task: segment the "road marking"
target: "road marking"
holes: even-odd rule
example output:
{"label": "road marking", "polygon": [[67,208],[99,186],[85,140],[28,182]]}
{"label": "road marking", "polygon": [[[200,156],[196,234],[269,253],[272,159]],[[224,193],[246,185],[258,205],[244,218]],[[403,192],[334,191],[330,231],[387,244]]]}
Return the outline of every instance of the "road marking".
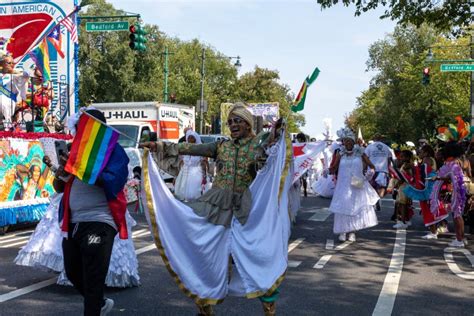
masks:
{"label": "road marking", "polygon": [[25,240],[23,241],[22,241],[15,243],[3,245],[0,246],[0,248],[8,248],[17,246],[26,245],[28,241],[29,240]]}
{"label": "road marking", "polygon": [[7,240],[2,240],[1,239],[0,244],[4,244],[19,240],[23,240],[28,239],[31,237],[29,236],[25,236],[23,237],[12,238]]}
{"label": "road marking", "polygon": [[315,209],[313,213],[315,213],[307,220],[322,222],[326,220],[331,214],[331,212],[327,209],[329,208],[318,208],[320,209]]}
{"label": "road marking", "polygon": [[20,231],[16,233],[12,234],[8,233],[9,234],[0,237],[0,240],[8,239],[12,237],[21,235],[29,233],[31,233],[35,230],[30,230],[26,231]]}
{"label": "road marking", "polygon": [[301,244],[305,239],[306,238],[299,238],[297,239],[291,243],[288,247],[288,253],[289,253]]}
{"label": "road marking", "polygon": [[395,240],[393,252],[388,271],[380,294],[376,305],[372,315],[375,316],[380,316],[391,315],[394,305],[403,268],[406,240],[406,229],[396,231],[396,240]]}
{"label": "road marking", "polygon": [[132,232],[132,236],[134,236],[140,234],[144,232],[148,232],[150,230],[146,229],[139,229],[141,230],[134,231]]}
{"label": "road marking", "polygon": [[328,250],[333,250],[334,246],[334,240],[330,239],[327,239],[326,244],[326,245],[325,249]]}
{"label": "road marking", "polygon": [[325,264],[331,259],[332,255],[324,255],[324,256],[320,258],[320,259],[313,267],[313,268],[318,269],[320,269],[324,268]]}
{"label": "road marking", "polygon": [[336,246],[335,250],[338,251],[342,250],[354,242],[350,241],[345,241],[344,243],[340,244],[337,246]]}
{"label": "road marking", "polygon": [[297,268],[302,262],[303,261],[299,261],[289,260],[288,263],[288,267],[291,268]]}
{"label": "road marking", "polygon": [[[42,281],[10,292],[0,295],[0,303],[2,303],[24,295],[43,288],[56,283],[58,277],[53,277],[53,278]],[[144,253],[156,248],[154,244],[149,245],[136,250],[136,254],[137,256]]]}
{"label": "road marking", "polygon": [[468,271],[470,272],[468,272],[461,270],[455,261],[453,257],[453,252],[459,252],[464,254],[470,262],[472,267],[474,268],[474,255],[471,254],[468,249],[458,248],[449,247],[444,249],[444,257],[447,264],[450,270],[459,277],[465,279],[470,280],[474,280],[474,272]]}
{"label": "road marking", "polygon": [[138,238],[146,236],[151,234],[148,230],[147,232],[143,232],[139,234],[133,235],[133,238]]}

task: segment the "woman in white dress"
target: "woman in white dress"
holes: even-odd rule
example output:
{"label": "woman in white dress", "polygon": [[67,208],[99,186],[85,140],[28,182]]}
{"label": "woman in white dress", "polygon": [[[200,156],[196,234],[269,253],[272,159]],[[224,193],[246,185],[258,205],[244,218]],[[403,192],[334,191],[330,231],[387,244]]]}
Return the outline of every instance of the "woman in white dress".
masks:
{"label": "woman in white dress", "polygon": [[335,176],[328,174],[329,167],[331,163],[335,148],[337,147],[331,145],[328,141],[328,144],[322,154],[322,171],[320,176],[317,181],[313,182],[312,188],[315,193],[320,196],[326,198],[330,198],[333,196],[335,188]]}
{"label": "woman in white dress", "polygon": [[[186,201],[191,201],[195,200],[201,196],[204,190],[203,185],[205,185],[206,179],[205,164],[206,162],[204,157],[197,156],[182,155],[180,165],[180,170],[175,183],[175,194],[178,199]],[[195,132],[189,129],[186,133],[186,142],[194,144],[201,144],[202,142],[200,136]]]}
{"label": "woman in white dress", "polygon": [[330,171],[333,174],[337,177],[335,192],[329,209],[334,215],[334,225],[333,230],[335,234],[339,234],[339,241],[345,241],[348,233],[348,241],[356,241],[355,232],[359,230],[377,225],[377,218],[374,207],[379,199],[377,192],[372,188],[367,179],[372,177],[374,173],[374,166],[363,152],[362,148],[355,144],[355,135],[350,129],[345,128],[336,132],[343,143],[343,147],[336,155],[335,162]]}

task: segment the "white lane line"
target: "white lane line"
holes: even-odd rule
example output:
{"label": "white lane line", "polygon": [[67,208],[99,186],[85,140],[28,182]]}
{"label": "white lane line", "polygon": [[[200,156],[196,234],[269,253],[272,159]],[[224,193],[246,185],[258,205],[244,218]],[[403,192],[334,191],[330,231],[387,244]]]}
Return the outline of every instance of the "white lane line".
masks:
{"label": "white lane line", "polygon": [[474,272],[468,271],[470,272],[468,272],[461,270],[455,261],[453,257],[453,252],[459,252],[464,254],[470,262],[472,267],[474,268],[474,255],[471,254],[468,249],[456,248],[449,247],[444,249],[444,257],[447,264],[450,270],[459,277],[465,279],[470,280],[474,280]]}
{"label": "white lane line", "polygon": [[396,297],[403,268],[404,259],[406,242],[406,230],[397,230],[395,243],[392,256],[387,274],[385,278],[383,286],[376,305],[372,315],[375,316],[380,316],[391,315]]}
{"label": "white lane line", "polygon": [[328,250],[333,250],[334,246],[334,240],[330,239],[327,239],[325,249]]}
{"label": "white lane line", "polygon": [[28,241],[29,240],[23,240],[25,241],[21,241],[16,243],[1,245],[0,248],[8,248],[22,245],[26,245]]}
{"label": "white lane line", "polygon": [[296,268],[303,262],[301,261],[289,260],[288,263],[288,267],[291,268]]}
{"label": "white lane line", "polygon": [[53,278],[49,279],[23,288],[15,290],[5,294],[0,295],[0,303],[2,303],[15,298],[29,293],[40,289],[48,286],[57,282],[57,277]]}
{"label": "white lane line", "polygon": [[314,221],[321,222],[325,221],[331,214],[331,212],[327,209],[329,208],[322,208],[318,209],[315,209],[313,213],[314,213],[308,220]]}
{"label": "white lane line", "polygon": [[[18,297],[32,292],[46,287],[50,285],[55,284],[57,280],[57,277],[53,277],[53,278],[37,283],[9,292],[5,294],[0,295],[0,303],[8,301]],[[137,256],[144,253],[156,248],[154,244],[149,245],[136,250]]]}
{"label": "white lane line", "polygon": [[6,235],[0,237],[0,240],[8,239],[12,237],[18,236],[20,235],[29,233],[29,234],[33,232],[35,230],[29,230],[27,231],[20,231],[16,233],[9,233]]}
{"label": "white lane line", "polygon": [[13,238],[6,240],[2,240],[0,241],[0,245],[3,244],[9,243],[15,241],[28,239],[31,237],[29,236],[24,236],[26,237],[21,237]]}
{"label": "white lane line", "polygon": [[353,243],[352,241],[345,241],[344,243],[340,244],[337,246],[336,246],[335,250],[338,251],[339,251],[345,248],[349,245]]}
{"label": "white lane line", "polygon": [[320,269],[324,268],[325,264],[331,259],[332,255],[324,255],[324,256],[320,258],[320,259],[313,267],[313,268],[318,269]]}
{"label": "white lane line", "polygon": [[289,243],[288,249],[288,253],[289,253],[301,244],[305,239],[306,238],[299,238],[297,239],[290,244]]}
{"label": "white lane line", "polygon": [[142,233],[145,232],[150,231],[147,229],[139,229],[141,230],[134,231],[132,232],[132,236],[134,236]]}
{"label": "white lane line", "polygon": [[146,236],[151,234],[149,231],[148,232],[144,232],[139,234],[133,235],[133,238],[138,238]]}

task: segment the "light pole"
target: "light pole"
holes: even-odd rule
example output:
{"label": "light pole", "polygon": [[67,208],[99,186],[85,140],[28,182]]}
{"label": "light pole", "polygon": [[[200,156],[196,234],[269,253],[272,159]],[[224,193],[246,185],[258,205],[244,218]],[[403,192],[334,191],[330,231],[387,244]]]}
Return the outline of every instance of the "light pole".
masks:
{"label": "light pole", "polygon": [[168,63],[168,56],[173,54],[175,53],[171,53],[168,51],[168,47],[165,47],[165,48],[164,52],[158,54],[164,56],[164,71],[163,69],[164,74],[164,78],[163,97],[163,102],[166,103],[167,103],[169,98],[168,85],[168,76],[169,72]]}
{"label": "light pole", "polygon": [[[206,53],[205,48],[202,48],[201,57],[201,89],[200,93],[199,112],[199,118],[200,122],[199,127],[199,133],[201,134],[203,133],[204,111],[204,89],[205,73],[205,69]],[[236,59],[236,61],[234,65],[237,69],[242,66],[240,62],[240,56],[210,56],[206,58],[223,59]]]}

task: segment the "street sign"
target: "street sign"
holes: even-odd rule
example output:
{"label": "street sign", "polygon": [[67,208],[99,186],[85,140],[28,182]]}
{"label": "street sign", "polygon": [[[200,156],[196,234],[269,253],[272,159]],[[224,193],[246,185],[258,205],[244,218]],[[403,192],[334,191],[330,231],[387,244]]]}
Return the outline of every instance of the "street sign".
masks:
{"label": "street sign", "polygon": [[441,64],[440,69],[443,72],[455,72],[470,71],[474,71],[474,64]]}
{"label": "street sign", "polygon": [[115,22],[86,22],[86,31],[89,32],[114,31],[128,31],[129,29],[129,22],[127,21],[117,21]]}

